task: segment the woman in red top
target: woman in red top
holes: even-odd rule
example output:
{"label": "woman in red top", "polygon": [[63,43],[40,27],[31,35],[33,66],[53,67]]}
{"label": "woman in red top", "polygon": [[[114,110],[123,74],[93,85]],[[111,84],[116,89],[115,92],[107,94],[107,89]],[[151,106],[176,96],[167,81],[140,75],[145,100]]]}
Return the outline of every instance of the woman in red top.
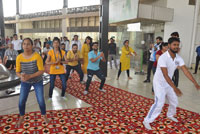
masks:
{"label": "woman in red top", "polygon": [[153,74],[155,74],[158,60],[160,56],[168,50],[168,44],[166,41],[164,44],[163,42],[160,46],[160,50],[156,52],[156,60],[153,65]]}
{"label": "woman in red top", "polygon": [[[166,41],[165,43],[163,42],[160,46],[160,51],[159,49],[156,53],[156,61],[154,62],[152,70],[153,70],[153,76],[155,74],[157,66],[157,63],[160,56],[168,50],[168,44]],[[153,86],[152,88],[152,92],[154,92]]]}

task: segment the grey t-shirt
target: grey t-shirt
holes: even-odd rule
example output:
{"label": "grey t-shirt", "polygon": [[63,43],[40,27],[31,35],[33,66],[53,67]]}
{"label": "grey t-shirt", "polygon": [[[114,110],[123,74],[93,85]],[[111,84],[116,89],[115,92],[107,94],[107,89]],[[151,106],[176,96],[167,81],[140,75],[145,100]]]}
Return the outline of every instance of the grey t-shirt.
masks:
{"label": "grey t-shirt", "polygon": [[5,52],[5,56],[9,57],[8,58],[8,60],[16,60],[16,58],[18,54],[18,52],[16,50],[12,49],[7,49]]}

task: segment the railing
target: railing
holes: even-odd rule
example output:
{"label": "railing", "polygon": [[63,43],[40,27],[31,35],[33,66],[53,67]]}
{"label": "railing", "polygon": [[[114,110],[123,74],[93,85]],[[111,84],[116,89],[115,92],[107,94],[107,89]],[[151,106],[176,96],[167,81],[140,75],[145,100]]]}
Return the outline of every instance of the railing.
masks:
{"label": "railing", "polygon": [[[21,14],[19,17],[19,19],[28,19],[40,17],[44,17],[53,16],[62,15],[62,9],[58,9],[60,10],[53,10],[44,12],[40,12],[27,14]],[[95,12],[99,11],[100,7],[100,5],[93,5],[91,6],[86,6],[82,7],[70,8],[67,9],[67,13],[70,14],[84,13],[89,12]],[[10,16],[12,17],[7,17],[3,18],[5,19],[5,21],[15,20],[15,16]]]}

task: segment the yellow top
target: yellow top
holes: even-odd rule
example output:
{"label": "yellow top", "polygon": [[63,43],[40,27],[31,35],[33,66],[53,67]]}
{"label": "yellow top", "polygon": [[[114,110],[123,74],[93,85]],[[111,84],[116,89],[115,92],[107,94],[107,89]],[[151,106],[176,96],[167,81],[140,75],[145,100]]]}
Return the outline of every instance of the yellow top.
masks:
{"label": "yellow top", "polygon": [[[50,67],[50,74],[64,74],[65,72],[64,66],[62,64],[58,63],[59,64],[52,64]],[[60,53],[57,53],[55,57],[55,54],[53,49],[49,51],[48,54],[51,58],[50,62],[56,62],[56,59],[59,59],[57,58],[61,59],[61,57]],[[62,59],[64,59],[65,51],[61,50],[62,55]]]}
{"label": "yellow top", "polygon": [[[18,56],[16,60],[16,72],[21,73],[21,72],[26,74],[30,74],[30,75],[35,73],[39,71],[43,71],[44,69],[43,65],[43,61],[40,55],[36,52],[35,51],[31,57],[27,59],[23,57],[23,54],[18,55]],[[26,81],[26,83],[36,83],[40,81],[42,81],[43,77],[42,79],[42,75],[38,76],[37,76]]]}
{"label": "yellow top", "polygon": [[[75,55],[71,49],[70,51],[68,51],[67,55],[67,59],[74,59],[76,55],[77,56],[78,56],[79,59],[82,59],[83,57],[80,51],[78,50],[76,54]],[[73,66],[77,66],[78,65],[78,61],[71,61],[73,62],[68,62],[68,65]]]}
{"label": "yellow top", "polygon": [[[22,70],[23,68],[26,69],[35,68],[33,69],[37,68],[37,70],[42,71],[44,70],[43,63],[43,61],[41,57],[38,53],[34,52],[33,56],[31,58],[27,59],[26,60],[23,56],[23,54],[18,55],[16,61],[16,72],[20,72],[24,71]],[[35,64],[33,64],[35,61],[36,65],[35,63],[36,66],[32,66]]]}
{"label": "yellow top", "polygon": [[125,46],[123,46],[122,49],[122,53],[120,59],[121,67],[121,71],[129,70],[130,68],[130,54],[129,56],[130,51],[132,53],[136,52],[130,47],[129,46],[127,50]]}
{"label": "yellow top", "polygon": [[81,52],[83,56],[83,62],[82,69],[84,74],[87,74],[88,58],[88,54],[90,50],[90,46],[87,44],[83,44]]}

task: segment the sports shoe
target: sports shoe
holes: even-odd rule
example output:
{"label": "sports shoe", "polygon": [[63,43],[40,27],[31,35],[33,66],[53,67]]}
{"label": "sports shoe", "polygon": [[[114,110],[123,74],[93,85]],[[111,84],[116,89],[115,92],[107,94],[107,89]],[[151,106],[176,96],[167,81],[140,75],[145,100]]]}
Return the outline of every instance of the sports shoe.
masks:
{"label": "sports shoe", "polygon": [[52,100],[52,98],[48,98],[48,102],[51,102]]}
{"label": "sports shoe", "polygon": [[145,83],[150,83],[150,80],[144,80],[146,81],[142,81]]}
{"label": "sports shoe", "polygon": [[104,92],[105,92],[107,91],[103,89],[99,89],[99,91]]}
{"label": "sports shoe", "polygon": [[83,81],[79,82],[82,84],[85,84],[85,82]]}
{"label": "sports shoe", "polygon": [[143,120],[143,124],[146,129],[151,130],[152,130],[151,125],[150,127],[150,123],[148,123],[144,121]]}
{"label": "sports shoe", "polygon": [[62,96],[61,98],[65,100],[66,102],[67,100],[66,96]]}
{"label": "sports shoe", "polygon": [[85,95],[89,94],[87,93],[89,92],[85,90],[83,93]]}
{"label": "sports shoe", "polygon": [[169,119],[175,122],[179,122],[178,121],[176,118],[172,117],[168,117]]}

